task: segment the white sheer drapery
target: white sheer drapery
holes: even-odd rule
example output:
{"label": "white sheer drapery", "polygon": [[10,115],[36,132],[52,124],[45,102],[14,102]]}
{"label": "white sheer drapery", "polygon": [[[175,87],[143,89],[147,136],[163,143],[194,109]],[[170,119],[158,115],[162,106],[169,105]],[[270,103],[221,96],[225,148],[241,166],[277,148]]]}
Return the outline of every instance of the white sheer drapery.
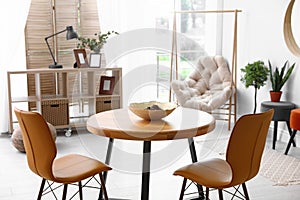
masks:
{"label": "white sheer drapery", "polygon": [[[104,51],[107,65],[122,67],[123,81],[127,83],[123,85],[123,105],[127,105],[131,101],[138,101],[136,98],[137,96],[143,99],[157,99],[157,85],[155,81],[156,77],[156,72],[157,60],[157,51],[170,51],[171,47],[172,35],[170,30],[172,23],[174,2],[169,0],[146,0],[142,1],[138,0],[131,0],[127,1],[117,0],[98,0],[98,5],[100,26],[100,30],[104,32],[112,30],[119,32],[121,36],[118,36],[109,41],[104,47]],[[164,18],[168,20],[168,25],[164,27],[162,32],[158,30],[157,20]],[[165,40],[160,45],[159,40],[155,41],[154,38],[164,38]],[[169,39],[164,37],[169,30]],[[157,48],[164,45],[165,48]],[[143,73],[138,72],[141,69]],[[152,92],[144,92],[149,90]]]}
{"label": "white sheer drapery", "polygon": [[[110,40],[104,47],[104,51],[107,64],[111,66],[121,66],[123,70],[123,84],[123,105],[127,105],[131,101],[159,100],[164,101],[168,101],[168,83],[159,81],[164,74],[170,73],[168,57],[171,55],[173,27],[173,16],[174,10],[181,10],[183,0],[130,0],[126,1],[122,0],[98,0],[98,6],[100,26],[100,30],[104,32],[111,30],[117,31],[121,34],[118,39]],[[221,52],[221,26],[216,34],[217,20],[217,15],[209,15],[204,18],[198,17],[195,21],[195,26],[191,26],[191,18],[186,22],[177,16],[178,35],[186,35],[181,45],[182,52],[186,50],[190,51],[190,57],[186,52],[181,55],[189,58],[189,62],[181,62],[181,70],[188,70],[188,68],[193,68],[193,63],[197,62],[197,58],[199,54],[205,54],[214,55],[218,52]],[[203,0],[205,3],[205,9],[212,10],[221,9],[222,5],[218,6],[219,0]],[[186,25],[185,31],[180,30],[182,25]],[[118,52],[119,49],[127,49],[127,51]],[[165,37],[167,32],[169,32],[169,37]],[[164,45],[165,48],[155,48]],[[198,54],[194,53],[198,50]],[[164,76],[169,78],[169,75]]]}
{"label": "white sheer drapery", "polygon": [[[1,41],[0,56],[0,78],[1,82],[0,91],[0,133],[8,131],[8,110],[7,87],[7,70],[17,70],[26,68],[25,49],[24,34],[24,30],[30,6],[31,0],[10,0],[8,1],[2,1],[0,8],[0,25],[1,29],[0,34]],[[25,91],[20,87],[21,92]],[[23,82],[20,86],[25,85]]]}

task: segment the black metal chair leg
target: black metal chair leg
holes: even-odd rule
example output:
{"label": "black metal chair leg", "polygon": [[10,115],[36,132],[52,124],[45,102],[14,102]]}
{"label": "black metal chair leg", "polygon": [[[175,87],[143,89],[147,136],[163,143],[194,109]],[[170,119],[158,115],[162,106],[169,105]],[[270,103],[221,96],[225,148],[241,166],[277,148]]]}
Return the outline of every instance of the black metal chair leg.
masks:
{"label": "black metal chair leg", "polygon": [[184,193],[187,181],[186,177],[185,179],[184,177],[183,182],[180,195],[179,200],[183,200]]}
{"label": "black metal chair leg", "polygon": [[273,142],[272,149],[274,149],[275,151],[275,147],[277,139],[277,133],[278,121],[274,121],[274,125],[273,138]]}
{"label": "black metal chair leg", "polygon": [[[106,156],[105,162],[108,166],[110,163],[111,156],[112,152],[113,145],[114,143],[114,139],[112,138],[110,138],[108,142],[108,144]],[[104,172],[103,173],[104,185],[106,182],[107,178],[107,174],[108,172],[106,171]],[[97,199],[102,200],[103,194],[102,189],[100,189],[99,198]]]}
{"label": "black metal chair leg", "polygon": [[244,184],[243,182],[242,186],[244,193],[244,195],[246,200],[250,200],[247,189],[245,182]]}
{"label": "black metal chair leg", "polygon": [[80,200],[83,200],[82,188],[82,184],[80,180],[78,183],[79,191],[79,196]]}
{"label": "black metal chair leg", "polygon": [[62,200],[66,200],[67,192],[67,190],[68,184],[64,184],[63,193]]}
{"label": "black metal chair leg", "polygon": [[47,180],[43,178],[41,184],[39,192],[37,199],[37,200],[41,200],[41,199],[43,192],[44,186],[46,181]]}
{"label": "black metal chair leg", "polygon": [[223,196],[222,189],[218,189],[219,196],[219,200],[223,200]]}
{"label": "black metal chair leg", "polygon": [[297,132],[297,130],[294,130],[292,135],[291,136],[286,149],[285,151],[285,155],[287,155],[290,148],[291,144],[294,140],[294,138]]}
{"label": "black metal chair leg", "polygon": [[[198,161],[197,159],[197,156],[194,142],[193,138],[188,138],[190,152],[193,164],[194,163]],[[197,185],[198,192],[199,196],[199,199],[203,200],[204,198],[203,188],[202,185],[198,184]]]}
{"label": "black metal chair leg", "polygon": [[209,200],[209,187],[206,187],[206,200]]}
{"label": "black metal chair leg", "polygon": [[[293,132],[290,126],[290,122],[288,121],[286,121],[287,127],[288,127],[289,135],[292,136],[292,132]],[[296,143],[294,139],[292,142],[292,143],[294,147],[296,147]]]}
{"label": "black metal chair leg", "polygon": [[107,190],[106,190],[104,177],[103,177],[102,173],[99,174],[101,185],[102,191],[103,197],[104,195],[104,200],[108,200]]}

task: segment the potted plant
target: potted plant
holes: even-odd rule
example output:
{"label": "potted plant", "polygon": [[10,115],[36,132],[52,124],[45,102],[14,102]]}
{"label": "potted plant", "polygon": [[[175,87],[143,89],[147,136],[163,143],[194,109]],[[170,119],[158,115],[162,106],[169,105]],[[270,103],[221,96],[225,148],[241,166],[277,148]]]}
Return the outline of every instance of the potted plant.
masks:
{"label": "potted plant", "polygon": [[96,53],[100,53],[100,51],[103,46],[107,41],[110,35],[114,34],[118,34],[118,32],[113,31],[109,31],[106,33],[101,33],[101,32],[93,34],[97,37],[95,38],[89,38],[79,37],[78,40],[77,48],[88,48],[92,51]]}
{"label": "potted plant", "polygon": [[254,109],[253,113],[255,114],[256,113],[257,101],[257,90],[261,88],[260,87],[264,86],[268,78],[269,69],[265,66],[263,61],[257,61],[253,63],[249,63],[243,68],[241,70],[244,74],[241,79],[241,80],[245,85],[247,89],[250,86],[254,86],[255,90],[254,101]]}
{"label": "potted plant", "polygon": [[285,71],[288,65],[288,61],[285,62],[283,67],[282,67],[280,71],[277,66],[273,72],[272,67],[270,60],[269,62],[268,60],[269,66],[270,80],[272,85],[272,89],[270,92],[271,101],[275,102],[279,102],[282,94],[281,88],[282,90],[282,88],[289,78],[294,68],[295,64],[295,63],[290,67],[287,70],[285,74]]}

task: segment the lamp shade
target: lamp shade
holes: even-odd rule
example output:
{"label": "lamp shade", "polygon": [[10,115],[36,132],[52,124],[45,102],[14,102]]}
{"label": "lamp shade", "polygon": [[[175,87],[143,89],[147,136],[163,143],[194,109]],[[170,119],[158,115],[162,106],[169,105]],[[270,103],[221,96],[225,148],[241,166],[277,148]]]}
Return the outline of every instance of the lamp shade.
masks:
{"label": "lamp shade", "polygon": [[67,26],[66,29],[67,30],[66,39],[68,40],[76,38],[78,38],[78,36],[76,32],[74,31],[72,26]]}

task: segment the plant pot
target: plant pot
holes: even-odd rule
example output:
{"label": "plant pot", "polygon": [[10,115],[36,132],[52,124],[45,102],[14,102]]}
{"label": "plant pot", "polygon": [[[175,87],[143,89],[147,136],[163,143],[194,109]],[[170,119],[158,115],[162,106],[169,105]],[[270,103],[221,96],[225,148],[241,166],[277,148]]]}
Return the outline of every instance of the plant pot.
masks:
{"label": "plant pot", "polygon": [[98,53],[99,54],[102,48],[102,45],[98,45],[100,46],[95,46],[93,50],[94,53]]}
{"label": "plant pot", "polygon": [[270,95],[272,103],[273,102],[279,102],[282,94],[281,90],[280,92],[278,92],[270,91]]}

